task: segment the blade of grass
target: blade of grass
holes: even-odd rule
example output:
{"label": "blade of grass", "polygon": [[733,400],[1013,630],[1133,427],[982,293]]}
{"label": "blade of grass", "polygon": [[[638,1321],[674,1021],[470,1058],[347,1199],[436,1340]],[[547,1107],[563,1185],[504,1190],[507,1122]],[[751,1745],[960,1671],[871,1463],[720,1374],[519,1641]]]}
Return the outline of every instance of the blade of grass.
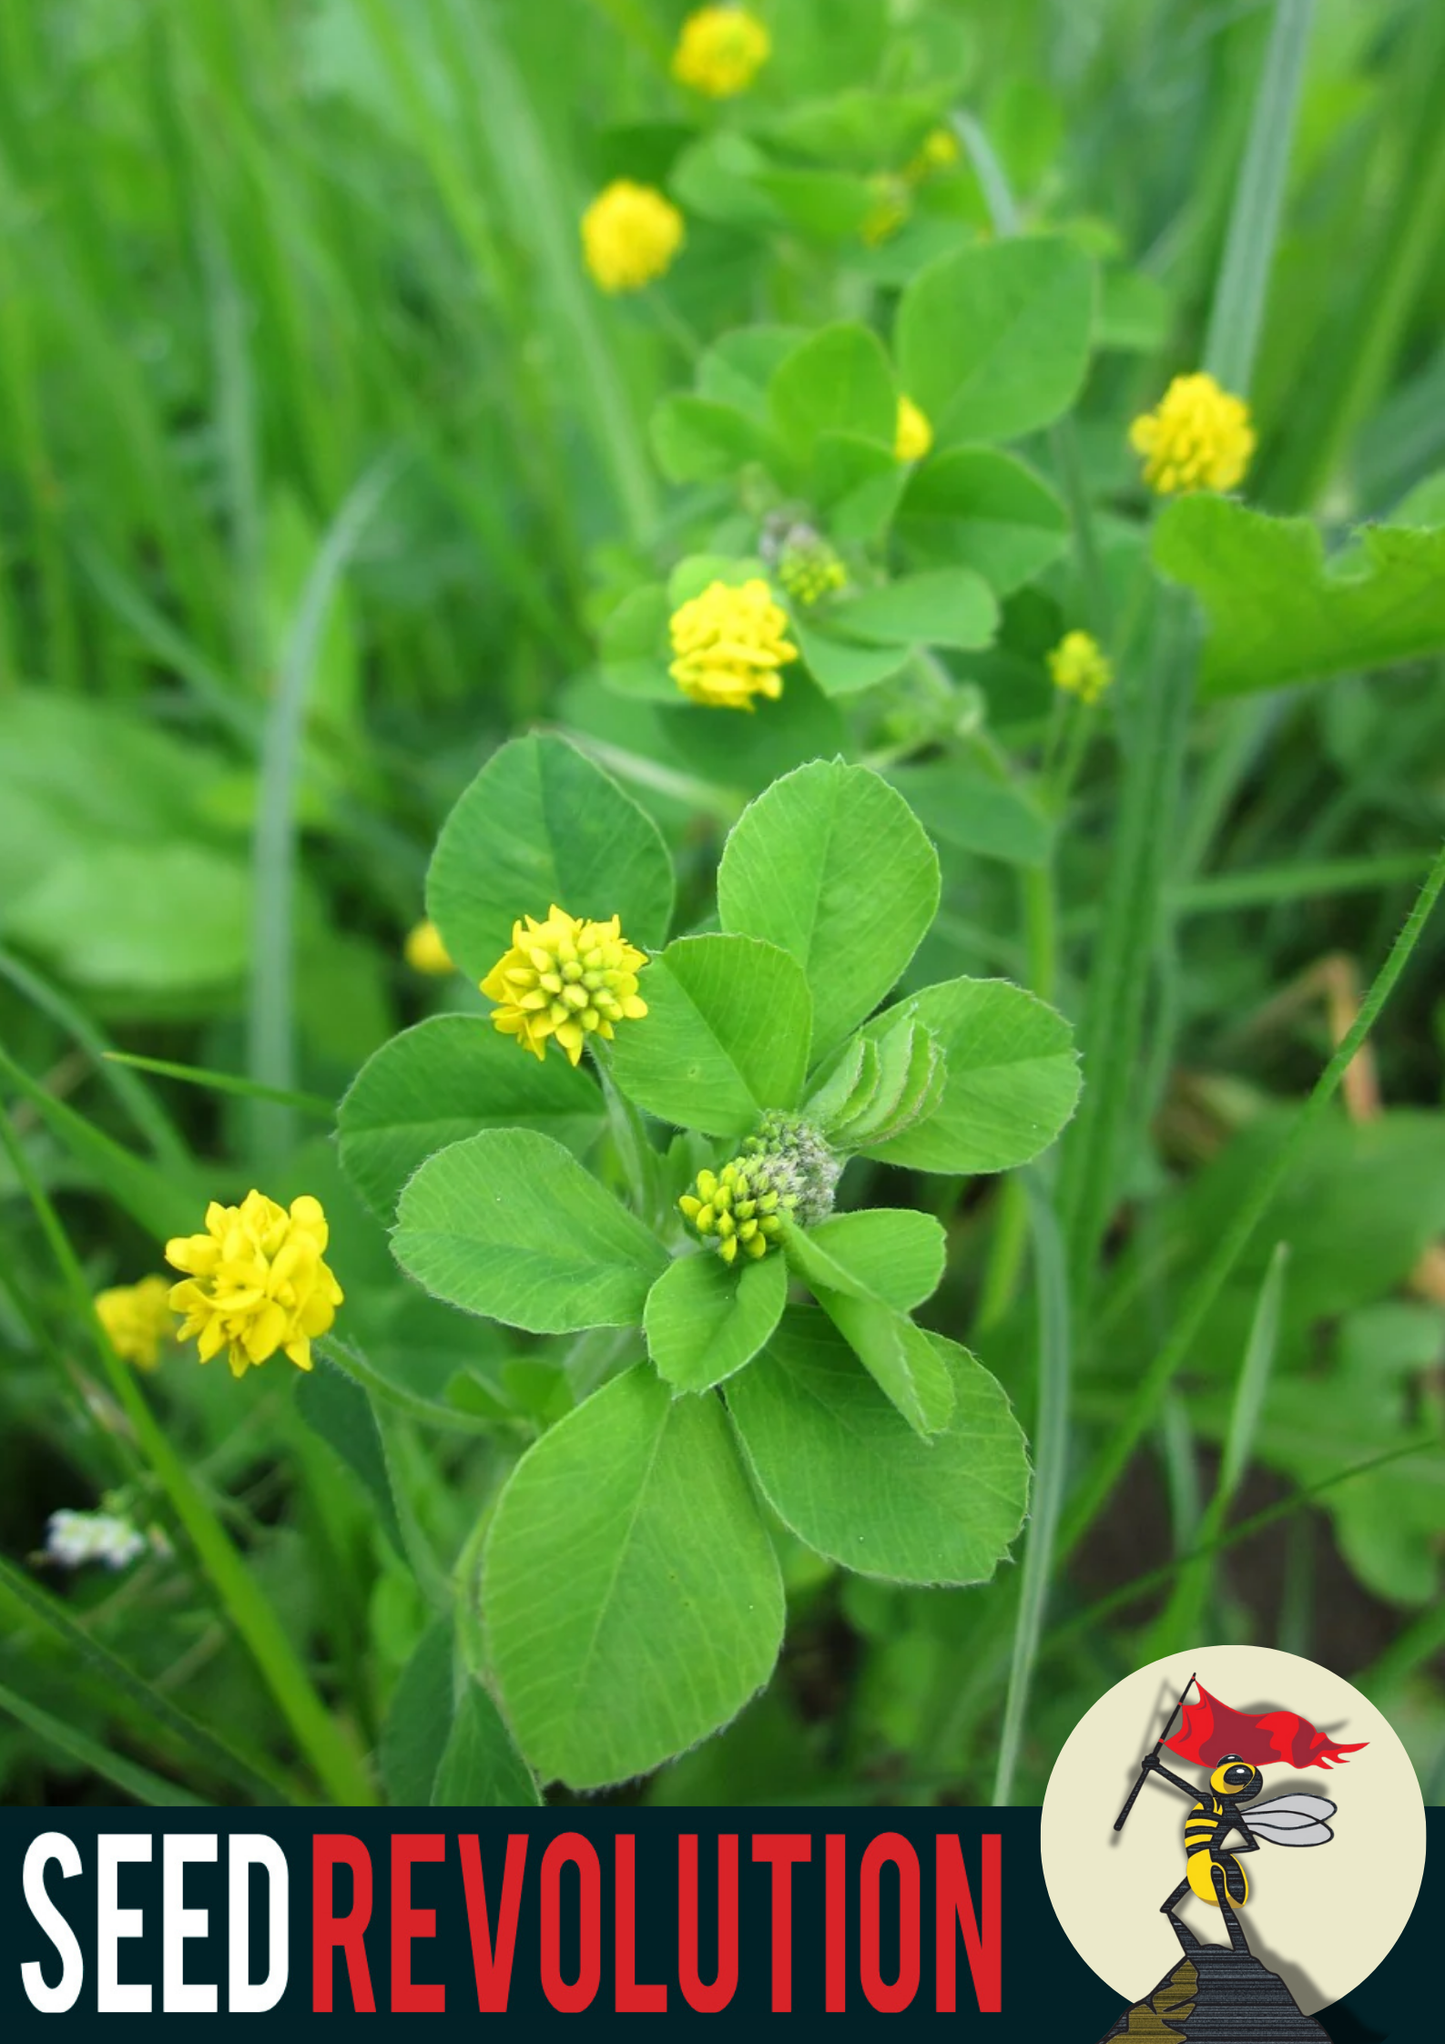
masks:
{"label": "blade of grass", "polygon": [[[394,454],[375,464],[353,488],[319,546],[288,636],[264,732],[253,848],[254,904],[247,1033],[249,1077],[259,1085],[287,1094],[294,1090],[293,919],[297,831],[296,806],[306,709],[327,617],[339,580],[365,529],[397,473],[398,459]],[[295,1140],[294,1109],[270,1100],[257,1101],[252,1129],[258,1160],[272,1166],[287,1155]]]}
{"label": "blade of grass", "polygon": [[1424,1439],[1397,1446],[1300,1488],[1225,1531],[1207,1545],[1201,1544],[1121,1586],[1059,1624],[1045,1639],[1042,1650],[1046,1655],[1080,1637],[1091,1637],[1109,1617],[1175,1578],[1180,1570],[1200,1561],[1210,1560],[1292,1516],[1308,1504],[1354,1478],[1375,1472],[1389,1464],[1434,1449],[1435,1441]]}
{"label": "blade of grass", "polygon": [[106,1081],[164,1167],[179,1170],[189,1169],[189,1151],[152,1091],[133,1076],[116,1054],[113,1058],[108,1040],[77,1005],[21,961],[0,949],[0,974],[80,1045],[94,1061],[99,1076]]}
{"label": "blade of grass", "polygon": [[0,1557],[0,1586],[33,1615],[38,1624],[93,1671],[105,1685],[126,1696],[153,1724],[156,1743],[186,1746],[198,1762],[260,1802],[290,1803],[295,1799],[280,1778],[261,1771],[175,1705],[72,1618],[63,1604],[48,1594],[4,1557]]}
{"label": "blade of grass", "polygon": [[558,317],[558,339],[575,360],[578,389],[585,394],[584,422],[600,443],[630,536],[635,542],[647,539],[657,518],[658,500],[651,466],[628,389],[600,312],[598,298],[582,268],[578,236],[579,211],[555,167],[558,138],[545,135],[526,80],[512,56],[497,9],[459,8],[455,0],[442,0],[442,17],[453,34],[457,51],[468,50],[474,103],[487,105],[486,137],[500,181],[510,195],[516,231],[534,248]]}
{"label": "blade of grass", "polygon": [[76,1314],[89,1330],[113,1394],[173,1508],[239,1637],[243,1640],[320,1782],[334,1802],[368,1804],[376,1799],[364,1767],[320,1699],[279,1620],[148,1405],[130,1369],[119,1359],[94,1310],[88,1285],[55,1209],[33,1172],[7,1115],[0,1109],[0,1141],[9,1156],[62,1275]]}
{"label": "blade of grass", "polygon": [[143,1070],[213,1091],[266,1101],[292,1108],[298,1112],[328,1121],[335,1116],[335,1103],[319,1095],[262,1085],[247,1077],[109,1049],[101,1054],[107,1064]]}
{"label": "blade of grass", "polygon": [[1203,352],[1203,367],[1227,390],[1247,396],[1252,381],[1279,227],[1313,17],[1313,0],[1276,0],[1269,38],[1240,169]]}
{"label": "blade of grass", "polygon": [[1058,1199],[1076,1313],[1083,1308],[1114,1202],[1121,1158],[1140,1107],[1138,1077],[1143,1061],[1145,1009],[1150,970],[1164,933],[1162,894],[1175,839],[1183,756],[1192,702],[1198,631],[1193,605],[1174,590],[1159,592],[1154,623],[1127,709],[1121,704],[1121,735],[1126,747],[1118,816],[1080,1034],[1085,1084],[1078,1114],[1063,1140]]}
{"label": "blade of grass", "polygon": [[[1259,1292],[1236,1385],[1235,1395],[1215,1488],[1201,1518],[1194,1546],[1207,1545],[1219,1535],[1252,1453],[1254,1438],[1276,1359],[1289,1247],[1282,1241],[1276,1245]],[[1209,1561],[1194,1562],[1180,1573],[1166,1608],[1151,1631],[1149,1648],[1140,1657],[1157,1660],[1201,1637],[1213,1578]]]}
{"label": "blade of grass", "polygon": [[1038,1400],[1035,1427],[1035,1468],[1030,1522],[1026,1540],[1010,1671],[991,1802],[1000,1808],[1010,1805],[1018,1759],[1026,1725],[1029,1695],[1040,1643],[1051,1580],[1052,1552],[1067,1479],[1071,1345],[1069,1298],[1063,1246],[1054,1213],[1035,1174],[1025,1174],[1038,1298]]}
{"label": "blade of grass", "polygon": [[87,1166],[105,1192],[160,1242],[185,1231],[196,1215],[198,1197],[191,1180],[189,1163],[183,1174],[177,1167],[166,1171],[128,1151],[83,1116],[57,1098],[13,1060],[0,1045],[0,1069],[72,1155]]}
{"label": "blade of grass", "polygon": [[1171,1332],[1139,1382],[1124,1415],[1102,1447],[1086,1487],[1068,1513],[1061,1537],[1061,1560],[1071,1553],[1108,1499],[1144,1432],[1154,1421],[1162,1395],[1187,1356],[1211,1306],[1270,1203],[1286,1179],[1307,1133],[1323,1113],[1351,1062],[1373,1029],[1412,953],[1445,884],[1445,849],[1443,845],[1408,917],[1349,1029],[1296,1117],[1289,1132],[1224,1231],[1180,1307]]}
{"label": "blade of grass", "polygon": [[47,1711],[0,1684],[0,1707],[61,1753],[144,1804],[156,1807],[210,1808],[206,1802],[95,1741]]}

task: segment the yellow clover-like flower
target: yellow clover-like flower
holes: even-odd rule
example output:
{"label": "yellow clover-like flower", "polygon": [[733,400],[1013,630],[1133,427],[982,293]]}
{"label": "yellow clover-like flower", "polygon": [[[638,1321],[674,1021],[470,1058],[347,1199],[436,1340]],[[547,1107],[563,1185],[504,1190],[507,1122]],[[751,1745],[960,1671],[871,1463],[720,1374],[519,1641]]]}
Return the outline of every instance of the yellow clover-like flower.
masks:
{"label": "yellow clover-like flower", "polygon": [[767,28],[743,7],[715,5],[696,10],[684,23],[672,61],[672,72],[677,81],[708,97],[720,99],[736,96],[746,90],[771,53],[771,39]]}
{"label": "yellow clover-like flower", "polygon": [[435,923],[428,918],[416,924],[406,937],[404,951],[406,962],[413,970],[426,975],[441,976],[453,973],[456,968]]}
{"label": "yellow clover-like flower", "polygon": [[648,1009],[638,993],[638,974],[646,966],[645,954],[622,938],[618,915],[605,922],[575,919],[553,904],[544,922],[528,916],[513,926],[512,945],[481,983],[481,991],[498,1004],[491,1019],[500,1032],[516,1037],[522,1047],[543,1060],[549,1039],[557,1042],[575,1068],[579,1062],[587,1035],[595,1033],[610,1041],[617,1021],[641,1019]]}
{"label": "yellow clover-like flower", "polygon": [[587,208],[580,223],[584,258],[592,277],[605,293],[618,294],[639,290],[666,272],[685,239],[683,214],[656,189],[624,178],[610,183]]}
{"label": "yellow clover-like flower", "polygon": [[170,1303],[171,1282],[164,1276],[150,1275],[132,1285],[112,1287],[99,1293],[94,1300],[95,1311],[118,1357],[150,1372],[159,1366],[162,1344],[174,1338],[175,1322]]}
{"label": "yellow clover-like flower", "polygon": [[960,160],[961,149],[958,137],[949,126],[939,125],[927,134],[914,156],[905,167],[904,176],[912,183],[922,182],[931,176],[951,170]]}
{"label": "yellow clover-like flower", "polygon": [[766,1255],[782,1232],[782,1216],[797,1207],[798,1195],[776,1187],[766,1156],[745,1156],[726,1163],[718,1173],[706,1169],[698,1173],[694,1191],[678,1200],[679,1207],[701,1237],[712,1242],[725,1262],[732,1265],[740,1251],[754,1261]]}
{"label": "yellow clover-like flower", "polygon": [[1201,372],[1175,377],[1156,409],[1133,420],[1129,434],[1131,446],[1144,457],[1144,481],[1160,495],[1201,490],[1227,491],[1242,480],[1257,443],[1246,402],[1224,390],[1210,374]]}
{"label": "yellow clover-like flower", "polygon": [[205,1232],[167,1242],[166,1262],[189,1275],[169,1292],[172,1309],[187,1316],[177,1338],[198,1337],[199,1359],[204,1363],[225,1347],[231,1372],[237,1379],[281,1349],[301,1370],[311,1369],[310,1341],[330,1329],[344,1294],[323,1257],[330,1233],[320,1201],[306,1194],[292,1201],[289,1211],[253,1189],[239,1206],[208,1205]]}
{"label": "yellow clover-like flower", "polygon": [[894,455],[899,462],[911,462],[923,459],[929,452],[933,444],[933,430],[929,419],[917,404],[906,395],[901,394],[898,401]]}
{"label": "yellow clover-like flower", "polygon": [[763,578],[755,577],[737,586],[716,579],[698,596],[681,605],[669,622],[674,656],[669,671],[684,695],[701,704],[753,712],[755,694],[775,701],[783,691],[780,667],[798,658],[798,649],[787,640],[788,619]]}
{"label": "yellow clover-like flower", "polygon": [[1071,630],[1047,656],[1050,673],[1056,688],[1078,696],[1087,706],[1096,703],[1114,679],[1112,665],[1093,636],[1084,630]]}

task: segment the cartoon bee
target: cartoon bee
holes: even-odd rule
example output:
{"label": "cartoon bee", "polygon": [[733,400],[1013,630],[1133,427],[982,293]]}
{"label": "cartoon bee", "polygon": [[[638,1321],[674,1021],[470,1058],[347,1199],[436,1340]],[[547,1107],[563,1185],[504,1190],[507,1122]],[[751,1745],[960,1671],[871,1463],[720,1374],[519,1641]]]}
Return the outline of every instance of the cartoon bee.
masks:
{"label": "cartoon bee", "polygon": [[[1173,1920],[1176,1907],[1190,1891],[1222,1912],[1235,1949],[1248,1949],[1235,1913],[1248,1902],[1249,1880],[1236,1855],[1256,1850],[1260,1841],[1292,1847],[1326,1844],[1334,1837],[1327,1821],[1338,1807],[1325,1797],[1292,1793],[1257,1805],[1244,1819],[1239,1805],[1254,1802],[1264,1785],[1263,1772],[1236,1754],[1225,1755],[1210,1771],[1207,1787],[1202,1794],[1197,1786],[1163,1767],[1155,1751],[1144,1757],[1140,1769],[1156,1774],[1187,1796],[1192,1806],[1183,1826],[1187,1874],[1160,1907]],[[1233,1833],[1242,1841],[1231,1850],[1223,1849]]]}

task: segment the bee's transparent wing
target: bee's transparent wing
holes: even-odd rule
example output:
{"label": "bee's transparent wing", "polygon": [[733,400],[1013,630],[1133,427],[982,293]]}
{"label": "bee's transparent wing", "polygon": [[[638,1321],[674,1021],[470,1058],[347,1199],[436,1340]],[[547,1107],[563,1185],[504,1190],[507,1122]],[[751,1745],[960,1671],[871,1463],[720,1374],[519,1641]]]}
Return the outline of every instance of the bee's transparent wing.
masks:
{"label": "bee's transparent wing", "polygon": [[1326,1798],[1308,1794],[1290,1794],[1252,1807],[1241,1813],[1251,1833],[1263,1841],[1284,1846],[1312,1846],[1329,1842],[1334,1838],[1327,1820],[1334,1815],[1337,1806]]}

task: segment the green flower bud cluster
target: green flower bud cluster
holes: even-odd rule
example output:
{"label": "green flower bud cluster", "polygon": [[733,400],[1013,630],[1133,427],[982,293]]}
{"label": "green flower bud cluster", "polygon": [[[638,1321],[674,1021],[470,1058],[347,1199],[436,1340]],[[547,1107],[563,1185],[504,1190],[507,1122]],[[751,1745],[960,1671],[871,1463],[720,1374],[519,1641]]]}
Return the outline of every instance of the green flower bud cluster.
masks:
{"label": "green flower bud cluster", "polygon": [[811,1226],[830,1214],[843,1164],[813,1122],[775,1110],[765,1114],[756,1132],[745,1141],[744,1154],[757,1161],[749,1169],[766,1166],[772,1184],[779,1189],[789,1209],[801,1226]]}
{"label": "green flower bud cluster", "polygon": [[856,1037],[807,1105],[808,1118],[822,1131],[832,1149],[846,1153],[872,1148],[893,1138],[925,1118],[937,1105],[947,1077],[943,1049],[925,1026],[905,1013],[877,1037]]}
{"label": "green flower bud cluster", "polygon": [[803,608],[813,608],[827,596],[845,588],[848,579],[846,567],[831,544],[809,523],[780,517],[769,521],[759,549],[771,567],[777,582],[793,602]]}
{"label": "green flower bud cluster", "polygon": [[726,1163],[719,1173],[704,1169],[697,1176],[694,1192],[683,1196],[677,1204],[702,1238],[711,1238],[725,1263],[732,1264],[740,1251],[752,1260],[765,1256],[782,1231],[782,1215],[797,1205],[795,1196],[781,1191],[773,1182],[766,1159],[751,1160],[743,1156]]}

